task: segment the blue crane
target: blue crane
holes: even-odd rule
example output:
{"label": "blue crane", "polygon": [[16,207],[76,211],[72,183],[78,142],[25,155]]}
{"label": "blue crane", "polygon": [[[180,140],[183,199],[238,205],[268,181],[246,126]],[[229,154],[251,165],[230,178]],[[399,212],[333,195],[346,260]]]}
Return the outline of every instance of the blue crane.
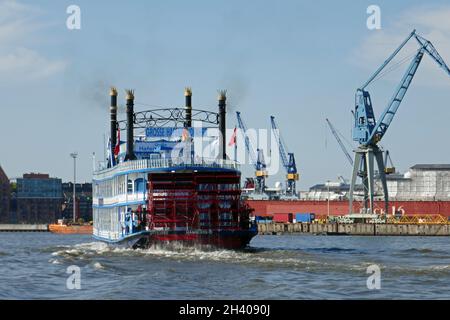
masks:
{"label": "blue crane", "polygon": [[299,178],[299,173],[298,175],[295,159],[294,153],[287,152],[286,146],[282,138],[277,125],[276,124],[274,116],[271,116],[271,126],[278,145],[283,167],[285,168],[286,172],[286,194],[291,195],[296,195],[296,182]]}
{"label": "blue crane", "polygon": [[246,150],[250,157],[251,162],[255,167],[255,173],[256,179],[255,192],[260,193],[264,192],[266,184],[265,181],[268,175],[264,158],[263,150],[259,148],[256,149],[256,153],[248,136],[247,128],[243,121],[241,117],[240,112],[236,112],[237,120],[238,122],[238,126],[242,132],[244,138]]}
{"label": "blue crane", "polygon": [[[337,131],[333,125],[329,120],[330,119],[326,119],[328,125],[333,135],[341,148],[341,149],[346,157],[350,165],[353,167],[353,159],[339,136],[343,134],[341,134]],[[390,174],[395,173],[395,168],[394,166],[388,150],[386,150],[385,153],[385,158],[384,162],[385,168],[384,170],[385,174]],[[358,173],[358,176],[362,177],[362,170],[363,170],[360,166],[360,169]]]}
{"label": "blue crane", "polygon": [[[361,176],[364,189],[364,202],[363,213],[373,214],[374,180],[374,158],[378,167],[384,195],[385,212],[388,213],[388,192],[385,174],[386,172],[381,150],[378,144],[384,136],[393,120],[404,97],[414,77],[424,55],[426,53],[442,68],[450,75],[450,70],[430,41],[418,35],[414,29],[405,40],[400,45],[363,85],[357,89],[355,97],[354,124],[352,135],[354,140],[360,144],[355,151],[355,157],[351,179],[349,199],[349,212],[353,213],[353,198],[357,175]],[[415,38],[419,45],[418,49],[388,104],[377,121],[372,106],[370,94],[366,89],[381,73],[384,69],[402,49],[411,38]],[[362,168],[362,172],[358,169]]]}

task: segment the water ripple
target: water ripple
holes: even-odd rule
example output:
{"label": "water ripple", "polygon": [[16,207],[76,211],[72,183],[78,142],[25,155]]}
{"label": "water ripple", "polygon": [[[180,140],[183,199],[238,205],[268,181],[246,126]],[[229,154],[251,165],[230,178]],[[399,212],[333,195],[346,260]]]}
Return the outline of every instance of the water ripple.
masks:
{"label": "water ripple", "polygon": [[[272,236],[259,236],[252,240],[251,247],[237,251],[216,249],[209,247],[188,247],[175,243],[170,246],[155,246],[145,250],[135,250],[112,247],[102,242],[92,241],[89,236],[56,236],[49,234],[0,234],[0,283],[11,290],[0,292],[0,298],[51,299],[264,299],[303,299],[316,298],[331,299],[366,298],[389,299],[423,298],[436,299],[447,298],[450,291],[450,244],[447,238],[391,237],[344,237]],[[72,265],[80,266],[82,290],[70,290],[66,289],[67,267]],[[381,271],[382,290],[367,290],[367,267],[377,264]]]}

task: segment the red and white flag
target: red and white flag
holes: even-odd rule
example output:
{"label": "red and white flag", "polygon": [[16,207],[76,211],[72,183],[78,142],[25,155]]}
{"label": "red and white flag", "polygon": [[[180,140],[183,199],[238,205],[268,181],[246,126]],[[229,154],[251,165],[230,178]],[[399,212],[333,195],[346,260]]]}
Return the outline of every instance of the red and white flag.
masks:
{"label": "red and white flag", "polygon": [[116,144],[114,148],[114,155],[117,156],[119,154],[120,150],[120,127],[117,132],[117,140]]}
{"label": "red and white flag", "polygon": [[235,127],[230,141],[228,145],[231,146],[235,145],[236,144],[237,128]]}

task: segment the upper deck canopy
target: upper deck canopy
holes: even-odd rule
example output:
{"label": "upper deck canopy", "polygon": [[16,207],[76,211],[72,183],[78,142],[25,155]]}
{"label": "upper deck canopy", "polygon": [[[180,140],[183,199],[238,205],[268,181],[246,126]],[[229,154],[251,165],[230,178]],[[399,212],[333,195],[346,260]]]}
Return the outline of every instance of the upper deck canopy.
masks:
{"label": "upper deck canopy", "polygon": [[183,170],[239,170],[240,165],[236,162],[231,160],[215,159],[209,159],[201,158],[186,162],[184,158],[176,159],[173,158],[169,159],[146,159],[134,160],[118,163],[115,167],[108,168],[104,165],[99,167],[94,173],[93,180],[100,180],[107,179],[116,175],[132,172],[168,171]]}

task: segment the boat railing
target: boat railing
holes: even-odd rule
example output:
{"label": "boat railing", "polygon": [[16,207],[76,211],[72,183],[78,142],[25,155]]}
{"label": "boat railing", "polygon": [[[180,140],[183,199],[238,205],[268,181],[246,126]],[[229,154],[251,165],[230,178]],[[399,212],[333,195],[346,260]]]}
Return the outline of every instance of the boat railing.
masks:
{"label": "boat railing", "polygon": [[109,176],[113,174],[121,173],[131,171],[136,171],[148,169],[152,169],[174,167],[196,167],[219,168],[232,169],[239,170],[239,165],[236,161],[230,160],[207,158],[187,158],[182,157],[178,158],[154,159],[147,159],[133,160],[122,162],[113,167],[109,168],[106,167],[106,163],[100,163],[98,170],[94,172],[94,179],[101,179]]}

